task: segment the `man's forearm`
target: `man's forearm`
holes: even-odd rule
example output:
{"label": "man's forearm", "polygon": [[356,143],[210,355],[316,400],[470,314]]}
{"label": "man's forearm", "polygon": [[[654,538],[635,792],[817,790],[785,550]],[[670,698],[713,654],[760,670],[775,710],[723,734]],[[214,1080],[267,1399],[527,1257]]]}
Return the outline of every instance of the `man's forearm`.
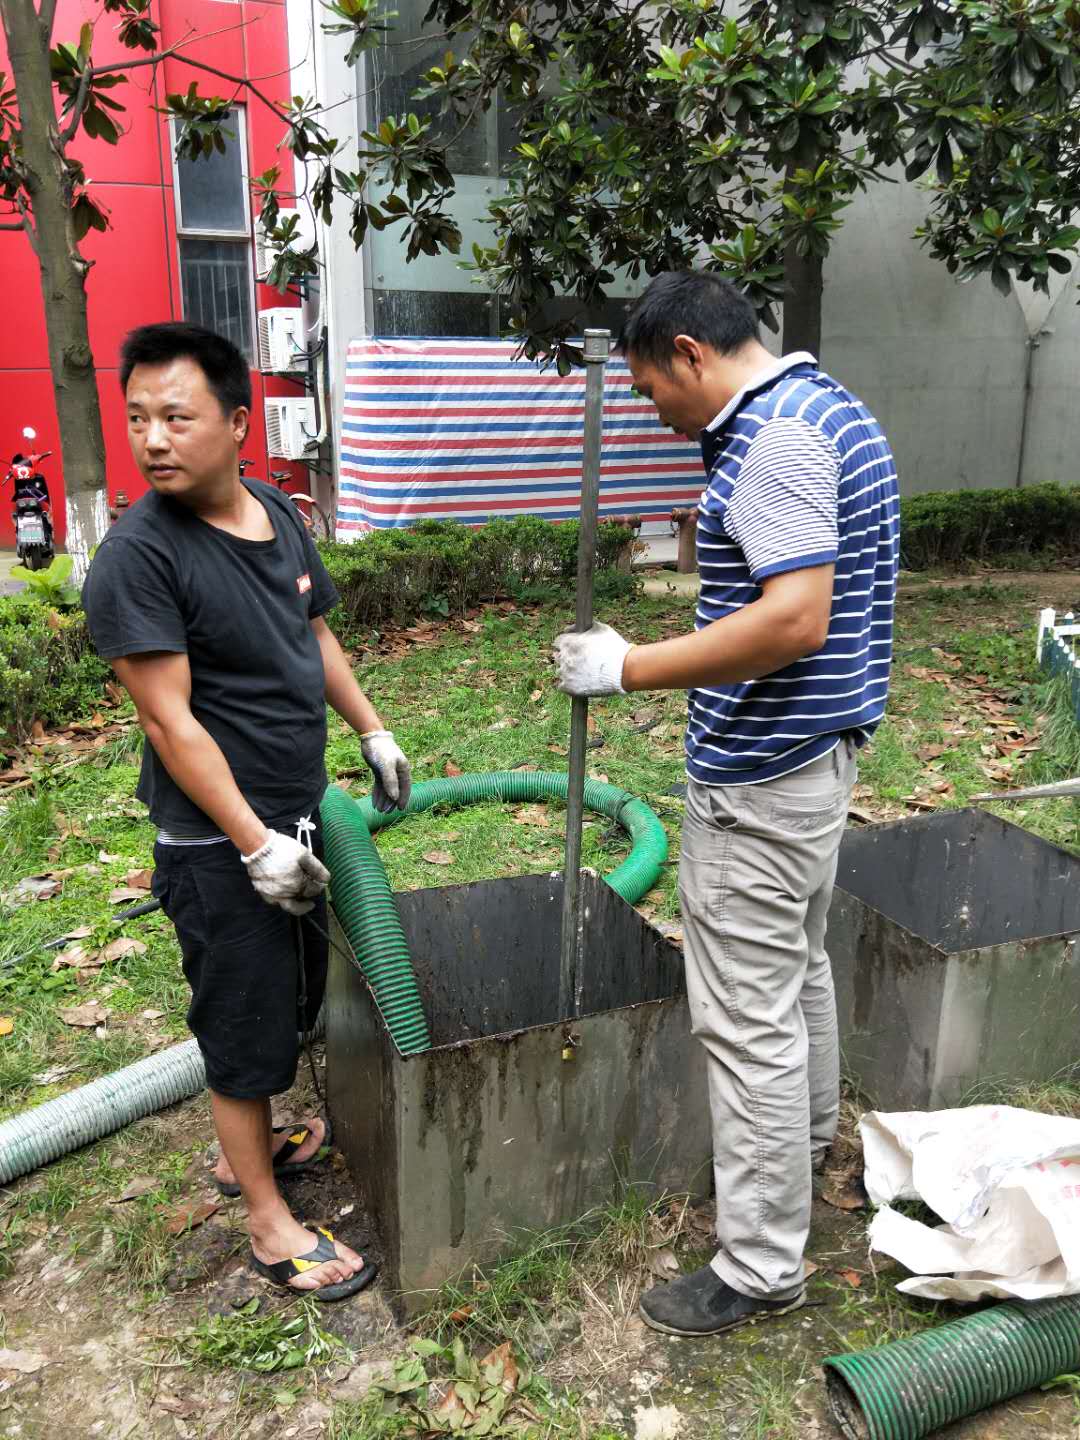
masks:
{"label": "man's forearm", "polygon": [[331,707],[359,734],[384,728],[383,723],[374,707],[361,689],[337,640],[327,626],[323,625],[316,630],[324,665],[326,698]]}
{"label": "man's forearm", "polygon": [[771,674],[820,647],[823,640],[802,615],[778,611],[759,600],[697,632],[656,643],[635,646],[628,652],[623,666],[622,683],[624,690],[680,689],[740,683]]}
{"label": "man's forearm", "polygon": [[221,749],[203,725],[190,713],[165,722],[143,719],[143,728],[158,757],[174,781],[193,803],[209,817],[243,854],[251,854],[263,845],[269,832],[244,798]]}

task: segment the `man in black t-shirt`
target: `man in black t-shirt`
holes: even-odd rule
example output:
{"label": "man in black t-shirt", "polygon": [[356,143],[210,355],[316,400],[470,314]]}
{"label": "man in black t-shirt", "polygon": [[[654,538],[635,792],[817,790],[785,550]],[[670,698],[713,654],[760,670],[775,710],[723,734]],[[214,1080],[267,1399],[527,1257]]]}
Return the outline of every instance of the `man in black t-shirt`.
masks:
{"label": "man in black t-shirt", "polygon": [[247,1206],[253,1265],[270,1280],[322,1300],[342,1299],[369,1284],[376,1268],[322,1229],[316,1235],[295,1221],[276,1182],[311,1166],[328,1137],[322,1118],[273,1132],[269,1098],[290,1088],[296,1076],[299,1026],[308,1028],[321,1005],[327,962],[326,911],[317,808],[325,790],[326,701],[359,733],[378,809],[406,808],[411,782],[408,761],[362,691],[323,616],[338,601],[336,591],[296,509],[274,487],[240,479],[238,453],[248,431],[252,395],[248,365],[232,343],[196,325],[171,323],[141,327],[125,339],[120,366],[132,451],[151,490],[115,524],[97,551],[82,593],[94,645],[132,695],[147,739],[138,789],[156,827],[154,892],[176,926],[192,997],[187,1019],[203,1053],[222,1156],[214,1176],[225,1194],[242,1194]]}

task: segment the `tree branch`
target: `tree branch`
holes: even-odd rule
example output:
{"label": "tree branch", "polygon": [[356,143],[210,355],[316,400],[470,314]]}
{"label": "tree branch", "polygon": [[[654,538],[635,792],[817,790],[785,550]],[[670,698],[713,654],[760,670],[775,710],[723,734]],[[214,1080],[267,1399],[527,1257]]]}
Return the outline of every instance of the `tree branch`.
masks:
{"label": "tree branch", "polygon": [[67,146],[75,136],[85,110],[90,88],[91,78],[94,72],[91,65],[87,65],[82,73],[71,114],[71,119],[67,127],[59,133],[56,147],[62,156]]}
{"label": "tree branch", "polygon": [[30,218],[30,213],[23,195],[16,195],[15,202],[21,217],[21,227],[26,234],[35,256],[40,257],[38,238]]}
{"label": "tree branch", "polygon": [[46,36],[51,45],[51,41],[57,0],[41,0],[38,12],[38,20],[46,30]]}

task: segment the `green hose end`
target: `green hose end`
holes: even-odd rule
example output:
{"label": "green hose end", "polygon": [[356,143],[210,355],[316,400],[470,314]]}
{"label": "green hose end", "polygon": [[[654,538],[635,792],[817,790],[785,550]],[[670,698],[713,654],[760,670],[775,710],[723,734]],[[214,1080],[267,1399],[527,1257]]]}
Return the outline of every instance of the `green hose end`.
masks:
{"label": "green hose end", "polygon": [[[336,786],[327,787],[320,809],[335,912],[399,1053],[407,1056],[430,1048],[431,1042],[417,983],[385,868],[370,835],[438,805],[459,806],[480,802],[513,803],[566,799],[568,775],[554,772],[507,771],[469,774],[415,783],[406,812],[379,813],[367,797],[358,801]],[[585,781],[584,806],[614,820],[631,836],[631,854],[605,878],[607,885],[632,905],[657,883],[668,857],[668,839],[659,818],[645,802],[606,782]]]}
{"label": "green hose end", "polygon": [[823,1361],[828,1396],[834,1417],[846,1440],[919,1440],[944,1426],[1080,1368],[1080,1295],[1032,1302],[1007,1302],[905,1339],[868,1350],[829,1357]]}

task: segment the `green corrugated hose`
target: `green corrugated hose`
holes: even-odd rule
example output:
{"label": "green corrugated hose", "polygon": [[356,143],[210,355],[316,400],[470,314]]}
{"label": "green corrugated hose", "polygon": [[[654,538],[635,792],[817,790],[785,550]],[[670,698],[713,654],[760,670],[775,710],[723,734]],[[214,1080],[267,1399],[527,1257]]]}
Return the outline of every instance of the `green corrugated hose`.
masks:
{"label": "green corrugated hose", "polygon": [[[567,775],[550,772],[511,771],[470,774],[415,784],[407,812],[379,813],[367,799],[358,803],[337,787],[328,788],[321,807],[326,862],[332,874],[332,896],[335,912],[375,997],[390,1034],[402,1055],[429,1049],[430,1037],[409,954],[385,871],[369,833],[438,805],[459,806],[482,802],[530,802],[566,797]],[[585,807],[611,817],[628,832],[633,842],[630,855],[605,881],[623,898],[632,904],[656,884],[668,855],[667,836],[657,816],[643,801],[608,783],[585,781]]]}
{"label": "green corrugated hose", "polygon": [[848,1440],[918,1440],[951,1423],[1080,1368],[1080,1295],[1033,1302],[1007,1302],[925,1332],[872,1349],[831,1357],[823,1361],[830,1403],[837,1422]]}

